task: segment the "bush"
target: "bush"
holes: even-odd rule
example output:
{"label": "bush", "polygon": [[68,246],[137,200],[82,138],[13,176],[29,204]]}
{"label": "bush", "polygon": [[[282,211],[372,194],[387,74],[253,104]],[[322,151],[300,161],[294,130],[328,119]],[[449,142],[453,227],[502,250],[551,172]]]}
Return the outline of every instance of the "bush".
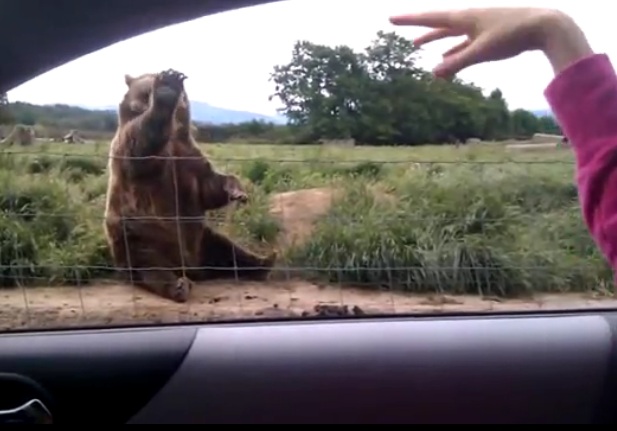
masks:
{"label": "bush", "polygon": [[491,168],[481,176],[471,166],[452,169],[440,176],[433,175],[429,170],[409,173],[389,180],[396,187],[397,202],[394,207],[386,201],[378,199],[365,182],[348,183],[342,198],[334,204],[330,215],[321,220],[309,243],[291,252],[294,265],[321,268],[317,273],[332,282],[386,287],[419,293],[439,292],[510,296],[541,291],[577,291],[594,290],[611,279],[611,272],[599,253],[582,222],[576,198],[576,189],[570,182],[561,180],[561,172],[524,174],[514,169],[506,173]]}
{"label": "bush", "polygon": [[[63,178],[38,174],[21,176],[9,171],[0,171],[0,230],[0,264],[2,268],[2,278],[0,282],[3,286],[43,283],[70,283],[80,276],[68,277],[65,266],[70,267],[82,261],[108,264],[92,257],[92,253],[97,253],[103,243],[99,225],[95,222],[94,213],[82,205],[80,190],[67,185]],[[57,259],[59,249],[66,257],[63,265]],[[90,276],[81,276],[84,282],[88,280]],[[71,268],[72,273],[80,270]],[[88,274],[93,270],[87,269]]]}

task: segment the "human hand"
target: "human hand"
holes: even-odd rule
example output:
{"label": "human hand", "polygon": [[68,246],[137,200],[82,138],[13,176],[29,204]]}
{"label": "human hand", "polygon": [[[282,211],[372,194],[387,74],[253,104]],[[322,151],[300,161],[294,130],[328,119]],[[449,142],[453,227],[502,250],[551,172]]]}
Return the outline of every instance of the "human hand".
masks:
{"label": "human hand", "polygon": [[419,46],[438,40],[456,36],[467,36],[467,40],[443,53],[443,60],[433,71],[437,77],[450,77],[469,66],[485,62],[501,60],[514,57],[526,51],[543,50],[553,65],[556,73],[577,59],[591,52],[582,32],[570,17],[558,10],[534,8],[475,8],[471,9],[427,12],[390,17],[392,24],[429,27],[434,29],[414,40],[414,45]]}

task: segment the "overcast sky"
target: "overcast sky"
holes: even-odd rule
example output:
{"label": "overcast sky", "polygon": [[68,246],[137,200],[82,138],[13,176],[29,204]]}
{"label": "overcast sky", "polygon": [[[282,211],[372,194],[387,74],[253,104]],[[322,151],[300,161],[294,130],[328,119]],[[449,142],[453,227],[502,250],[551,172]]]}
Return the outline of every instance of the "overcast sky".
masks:
{"label": "overcast sky", "polygon": [[[34,79],[9,92],[9,100],[40,104],[59,103],[98,106],[117,104],[124,91],[123,75],[158,71],[172,67],[185,73],[189,78],[186,84],[190,98],[220,107],[269,114],[276,112],[277,104],[267,99],[274,89],[268,79],[274,65],[289,62],[293,43],[299,39],[330,45],[344,44],[360,50],[369,44],[378,30],[395,31],[402,35],[412,37],[421,33],[423,29],[395,27],[388,23],[389,15],[429,9],[441,9],[495,5],[492,0],[432,0],[428,2],[404,0],[287,0],[278,3],[232,11],[165,28],[113,45],[64,65]],[[473,82],[486,90],[501,88],[511,108],[541,109],[547,107],[542,92],[551,78],[551,68],[539,53],[529,53],[505,62],[476,66],[460,74],[462,78]],[[499,6],[538,6],[557,7],[573,16],[586,32],[595,52],[606,52],[612,59],[617,58],[616,30],[610,2],[591,0],[564,3],[553,0],[518,1],[499,0]],[[436,64],[442,52],[459,40],[443,41],[425,47],[422,64],[429,68]]]}

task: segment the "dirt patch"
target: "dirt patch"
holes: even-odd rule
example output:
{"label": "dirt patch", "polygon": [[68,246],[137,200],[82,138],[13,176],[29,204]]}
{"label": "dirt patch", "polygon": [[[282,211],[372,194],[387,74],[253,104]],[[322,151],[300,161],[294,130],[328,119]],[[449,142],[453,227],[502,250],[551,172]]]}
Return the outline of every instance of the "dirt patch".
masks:
{"label": "dirt patch", "polygon": [[304,242],[310,235],[316,220],[328,212],[334,199],[340,195],[340,191],[328,188],[312,188],[276,194],[272,196],[270,203],[270,213],[280,221],[282,229],[281,236],[279,241],[281,246],[286,247]]}
{"label": "dirt patch", "polygon": [[[329,188],[313,188],[286,192],[273,195],[270,201],[270,213],[279,220],[282,230],[279,240],[279,246],[288,247],[294,244],[302,244],[311,235],[315,222],[321,217],[327,214],[335,200],[341,196],[342,190]],[[376,200],[382,203],[395,204],[397,199],[382,186],[378,185],[370,185],[369,189],[374,195]]]}
{"label": "dirt patch", "polygon": [[3,290],[0,294],[2,309],[0,316],[0,329],[4,331],[14,329],[38,329],[54,327],[97,326],[205,321],[245,318],[254,318],[383,314],[392,314],[494,311],[601,308],[617,308],[617,300],[612,298],[593,298],[587,295],[543,295],[532,299],[502,300],[469,296],[423,296],[331,286],[323,286],[299,280],[290,280],[267,283],[237,282],[197,285],[189,303],[178,304],[162,299],[142,290],[123,285],[102,283],[83,287],[50,287]]}

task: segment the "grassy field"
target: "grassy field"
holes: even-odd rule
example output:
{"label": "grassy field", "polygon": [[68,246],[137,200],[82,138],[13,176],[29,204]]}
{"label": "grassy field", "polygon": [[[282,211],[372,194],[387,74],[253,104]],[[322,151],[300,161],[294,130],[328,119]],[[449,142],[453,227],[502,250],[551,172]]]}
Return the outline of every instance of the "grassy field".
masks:
{"label": "grassy field", "polygon": [[[611,286],[611,274],[582,224],[573,175],[573,160],[568,150],[511,151],[498,144],[481,144],[469,147],[429,146],[416,148],[374,147],[351,148],[248,145],[204,145],[204,150],[219,170],[236,173],[244,180],[252,197],[249,206],[233,209],[212,221],[239,241],[259,250],[279,249],[286,275],[375,288],[392,288],[415,292],[464,293],[506,296],[536,292],[603,291]],[[9,149],[0,155],[0,269],[0,284],[4,286],[86,284],[93,279],[113,277],[102,230],[107,146],[103,143],[94,145],[41,144],[28,149]],[[281,246],[281,221],[271,213],[271,197],[278,193],[310,188],[325,188],[338,191],[326,214],[318,218],[309,237],[301,243]]]}

